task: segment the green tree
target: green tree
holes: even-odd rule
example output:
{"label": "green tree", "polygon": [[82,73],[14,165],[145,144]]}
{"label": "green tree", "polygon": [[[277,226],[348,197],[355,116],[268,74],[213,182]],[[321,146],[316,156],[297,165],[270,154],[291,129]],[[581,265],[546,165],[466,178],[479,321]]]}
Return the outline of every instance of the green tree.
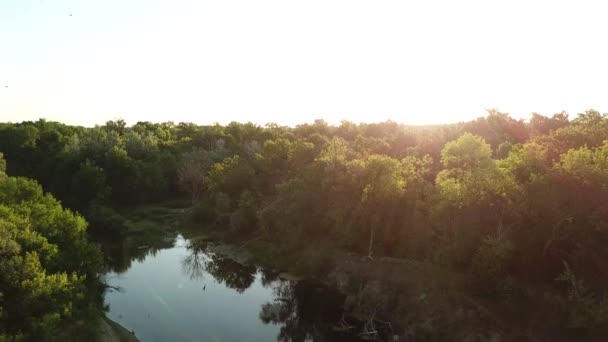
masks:
{"label": "green tree", "polygon": [[87,159],[81,164],[79,169],[72,179],[70,194],[72,199],[69,204],[74,208],[82,210],[93,201],[96,200],[103,202],[108,198],[111,192],[111,188],[106,183],[106,176],[104,170],[92,161]]}
{"label": "green tree", "polygon": [[364,174],[362,177],[362,184],[363,186],[360,199],[361,214],[368,218],[366,223],[369,225],[369,234],[368,255],[371,259],[374,249],[374,237],[377,230],[384,228],[395,214],[398,209],[398,202],[403,193],[405,182],[401,169],[401,165],[399,161],[386,156],[376,155],[372,155],[364,161]]}
{"label": "green tree", "polygon": [[490,147],[482,138],[466,133],[455,141],[448,143],[442,151],[441,162],[444,168],[437,176],[436,183],[438,190],[439,199],[436,205],[437,218],[450,223],[441,229],[456,253],[448,258],[467,265],[468,261],[483,235],[501,232],[505,227],[505,221],[510,218],[512,211],[520,196],[521,190],[513,177],[506,169],[502,168],[491,158],[492,152]]}
{"label": "green tree", "polygon": [[126,204],[135,204],[139,199],[138,192],[138,188],[140,181],[140,174],[133,159],[129,157],[126,150],[117,146],[113,146],[105,155],[105,164],[104,169],[106,173],[109,185],[112,191],[112,199],[114,203],[125,205]]}
{"label": "green tree", "polygon": [[36,341],[68,340],[74,338],[74,334],[83,327],[82,320],[97,317],[101,309],[100,297],[102,288],[98,278],[101,267],[101,256],[99,250],[89,243],[86,236],[86,222],[79,216],[61,208],[60,204],[51,196],[43,193],[41,187],[34,182],[23,178],[6,177],[0,180],[0,254],[2,258],[0,265],[0,336]]}
{"label": "green tree", "polygon": [[182,158],[182,163],[178,170],[178,180],[181,188],[190,194],[191,202],[193,205],[199,198],[204,188],[204,184],[207,170],[212,162],[207,152],[203,150],[196,150],[185,154]]}

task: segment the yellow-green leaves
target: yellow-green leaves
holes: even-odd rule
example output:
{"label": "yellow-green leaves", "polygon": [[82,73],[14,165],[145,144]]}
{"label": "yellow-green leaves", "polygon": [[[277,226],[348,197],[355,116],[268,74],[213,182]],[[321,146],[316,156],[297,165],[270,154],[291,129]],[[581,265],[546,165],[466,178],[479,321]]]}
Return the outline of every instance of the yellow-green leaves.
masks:
{"label": "yellow-green leaves", "polygon": [[492,151],[490,145],[486,143],[481,137],[473,135],[469,133],[464,133],[461,137],[454,141],[447,143],[441,152],[441,162],[444,168],[449,169],[453,169],[472,170],[486,167],[492,163]]}
{"label": "yellow-green leaves", "polygon": [[608,190],[608,140],[602,147],[592,150],[586,147],[570,150],[561,157],[558,169],[564,174],[572,177],[585,186],[597,186]]}

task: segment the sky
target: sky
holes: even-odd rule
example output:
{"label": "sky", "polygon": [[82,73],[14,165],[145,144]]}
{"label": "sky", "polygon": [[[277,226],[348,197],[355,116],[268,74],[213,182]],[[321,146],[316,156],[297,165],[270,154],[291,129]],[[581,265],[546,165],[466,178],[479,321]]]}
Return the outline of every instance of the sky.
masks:
{"label": "sky", "polygon": [[549,115],[565,110],[572,116],[589,108],[608,112],[608,28],[604,17],[608,8],[601,1],[517,0],[504,1],[432,0],[419,1],[349,0],[218,0],[214,1],[194,0],[0,0],[0,121],[47,120],[90,126],[121,117],[131,124],[140,121],[164,121],[206,123],[240,121],[293,125],[321,118],[333,124],[347,119],[356,122],[396,121],[408,124],[436,124],[474,119],[491,107],[525,120],[533,112]]}

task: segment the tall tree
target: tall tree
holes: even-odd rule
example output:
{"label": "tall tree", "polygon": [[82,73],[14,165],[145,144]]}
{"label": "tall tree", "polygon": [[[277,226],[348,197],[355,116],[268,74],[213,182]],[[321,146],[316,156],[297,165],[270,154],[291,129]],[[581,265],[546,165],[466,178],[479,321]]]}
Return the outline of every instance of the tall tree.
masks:
{"label": "tall tree", "polygon": [[178,170],[178,180],[181,188],[190,194],[192,206],[198,201],[203,191],[207,171],[212,162],[207,151],[200,149],[198,149],[183,155],[181,165]]}

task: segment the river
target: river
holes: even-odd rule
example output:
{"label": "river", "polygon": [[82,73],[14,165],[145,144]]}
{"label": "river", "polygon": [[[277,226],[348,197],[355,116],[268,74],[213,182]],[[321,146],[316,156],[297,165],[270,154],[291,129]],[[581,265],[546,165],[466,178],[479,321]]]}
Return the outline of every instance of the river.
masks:
{"label": "river", "polygon": [[112,288],[106,293],[105,302],[109,309],[107,316],[132,331],[142,342],[168,341],[357,341],[357,335],[340,332],[335,328],[341,316],[344,297],[338,292],[312,280],[290,280],[255,265],[240,263],[227,256],[214,251],[213,246],[204,241],[192,240],[177,235],[158,243],[153,247],[132,241],[114,249],[109,255],[109,269],[105,279]]}

